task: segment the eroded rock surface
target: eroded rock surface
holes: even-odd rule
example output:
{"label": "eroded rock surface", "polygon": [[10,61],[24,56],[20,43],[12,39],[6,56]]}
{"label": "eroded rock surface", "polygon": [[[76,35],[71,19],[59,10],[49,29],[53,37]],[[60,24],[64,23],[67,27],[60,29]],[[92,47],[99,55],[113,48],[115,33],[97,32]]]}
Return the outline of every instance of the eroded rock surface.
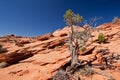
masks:
{"label": "eroded rock surface", "polygon": [[[52,78],[58,70],[70,61],[70,55],[68,45],[68,39],[69,29],[70,28],[66,27],[65,28],[57,30],[53,33],[48,34],[41,36],[35,37],[33,38],[17,37],[14,35],[7,36],[3,37],[0,38],[0,43],[4,46],[2,47],[7,48],[8,52],[4,53],[5,54],[0,54],[0,64],[3,63],[8,63],[7,68],[4,64],[3,67],[5,68],[0,68],[0,80],[48,80]],[[79,58],[79,59],[83,60],[87,60],[96,58],[96,60],[91,64],[99,64],[103,65],[104,63],[103,58],[105,58],[107,54],[109,57],[111,54],[120,55],[120,26],[117,24],[106,23],[97,27],[98,33],[97,31],[92,33],[93,38],[89,40],[86,45],[87,45],[87,51],[85,51],[90,53],[86,54],[85,52],[80,53]],[[113,79],[120,80],[120,76],[119,78],[120,72],[119,73],[120,65],[120,60],[116,60],[115,58],[113,63],[111,63],[115,66],[115,70],[108,70],[110,69],[105,70],[105,73],[111,73],[109,74],[115,78]],[[108,43],[102,44],[100,44],[96,41],[99,33],[103,33],[107,38],[108,39]],[[107,79],[105,76],[96,74],[94,76],[93,74],[92,80],[102,80]],[[24,46],[22,47],[17,46],[16,43],[19,41],[21,41],[21,43],[24,43]],[[88,77],[80,76],[81,79],[87,80],[91,80],[91,77]],[[107,53],[104,52],[106,51],[103,51],[108,49],[110,51]],[[81,28],[77,28],[80,30],[81,30]],[[92,48],[93,50],[89,52]]]}

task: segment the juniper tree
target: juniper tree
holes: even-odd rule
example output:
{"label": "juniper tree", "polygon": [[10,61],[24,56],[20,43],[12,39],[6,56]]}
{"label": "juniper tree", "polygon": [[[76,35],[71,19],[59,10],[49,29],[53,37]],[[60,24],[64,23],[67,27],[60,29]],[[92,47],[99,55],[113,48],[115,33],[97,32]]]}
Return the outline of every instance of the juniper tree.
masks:
{"label": "juniper tree", "polygon": [[69,11],[68,9],[64,15],[64,19],[68,27],[69,26],[70,27],[69,38],[69,47],[71,58],[71,70],[74,70],[76,67],[81,65],[78,59],[78,53],[79,49],[85,45],[85,41],[86,43],[88,39],[89,39],[90,35],[90,25],[87,24],[87,23],[82,27],[83,29],[83,31],[78,32],[80,31],[75,31],[74,26],[78,26],[83,20],[83,17],[78,14],[76,14],[69,9]]}
{"label": "juniper tree", "polygon": [[[68,26],[70,27],[69,36],[69,47],[71,58],[71,65],[66,67],[61,70],[63,71],[59,70],[53,78],[53,80],[62,80],[60,79],[68,80],[66,79],[75,80],[80,80],[80,79],[79,75],[75,74],[76,70],[78,70],[78,69],[83,67],[83,66],[87,67],[85,66],[90,66],[92,61],[96,60],[96,55],[95,58],[90,59],[86,61],[82,60],[84,61],[78,59],[78,54],[81,49],[83,49],[83,51],[86,50],[86,47],[84,47],[88,45],[88,44],[86,45],[86,41],[87,43],[88,39],[92,37],[91,35],[91,31],[92,32],[94,31],[93,27],[95,28],[96,23],[94,22],[100,18],[96,18],[96,17],[89,20],[89,22],[83,22],[83,26],[80,26],[82,29],[83,30],[78,31],[80,30],[76,30],[78,29],[76,27],[78,27],[79,27],[79,25],[83,20],[83,17],[78,14],[76,14],[69,9],[69,11],[68,9],[64,15],[64,19],[67,25]],[[94,47],[90,50],[92,50],[96,47]],[[75,78],[72,77],[75,76]],[[92,43],[94,42],[93,40]],[[89,73],[89,68],[88,71]],[[73,27],[75,26],[77,26],[75,27]],[[75,30],[74,28],[76,28]],[[64,70],[65,68],[65,72]],[[91,73],[91,70],[90,71]]]}
{"label": "juniper tree", "polygon": [[83,19],[82,16],[78,15],[80,14],[74,14],[76,13],[72,12],[73,11],[69,9],[69,11],[68,9],[64,15],[64,19],[66,23],[70,28],[71,30],[69,34],[69,46],[71,58],[71,66],[75,67],[78,63],[78,45],[79,47],[78,43],[78,39],[76,38],[78,38],[75,33],[74,28],[73,26],[77,25],[81,22],[82,22]]}
{"label": "juniper tree", "polygon": [[[83,46],[85,46],[85,44],[91,36],[91,31],[90,33],[91,28],[91,24],[93,24],[95,20],[93,18],[92,21],[88,24],[86,21],[83,25],[83,26],[80,27],[83,28],[82,31],[80,31],[76,29],[74,29],[74,28],[78,27],[81,22],[83,21],[83,17],[78,14],[76,14],[69,9],[69,11],[68,9],[64,15],[64,19],[67,25],[68,26],[70,27],[69,36],[69,47],[71,59],[71,65],[66,67],[65,70],[66,70],[64,73],[64,70],[62,71],[59,70],[53,78],[53,80],[58,80],[59,78],[59,80],[63,79],[65,80],[69,79],[72,80],[72,77],[70,76],[73,76],[75,71],[83,65],[86,65],[80,62],[82,62],[82,60],[79,60],[78,57],[78,53],[81,48],[83,48],[87,49]],[[76,80],[80,80],[79,76],[77,74],[76,76]],[[88,65],[90,61],[91,63],[91,59],[89,62],[88,60]],[[75,25],[76,27],[74,27]]]}

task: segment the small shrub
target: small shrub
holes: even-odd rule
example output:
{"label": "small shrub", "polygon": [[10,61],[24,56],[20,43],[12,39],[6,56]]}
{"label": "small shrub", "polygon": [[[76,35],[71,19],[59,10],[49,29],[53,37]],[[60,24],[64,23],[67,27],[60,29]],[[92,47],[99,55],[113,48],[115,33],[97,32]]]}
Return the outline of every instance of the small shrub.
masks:
{"label": "small shrub", "polygon": [[117,24],[119,20],[119,18],[118,17],[114,17],[112,21],[113,24]]}
{"label": "small shrub", "polygon": [[81,50],[83,52],[87,49],[84,47],[82,47]]}
{"label": "small shrub", "polygon": [[8,50],[5,48],[0,48],[0,53],[6,53]]}
{"label": "small shrub", "polygon": [[2,44],[0,42],[0,48],[2,48]]}
{"label": "small shrub", "polygon": [[88,76],[88,77],[94,74],[95,74],[95,72],[90,66],[86,65],[85,66],[79,69],[80,74],[84,76]]}
{"label": "small shrub", "polygon": [[52,80],[71,80],[70,76],[67,74],[66,73],[64,70],[60,70],[54,75]]}
{"label": "small shrub", "polygon": [[18,40],[14,40],[15,44],[17,41]]}
{"label": "small shrub", "polygon": [[105,35],[104,37],[103,33],[101,33],[98,35],[98,39],[99,43],[105,43],[106,42]]}
{"label": "small shrub", "polygon": [[24,47],[24,44],[19,44],[16,46],[20,47]]}
{"label": "small shrub", "polygon": [[8,51],[7,50],[6,48],[2,48],[3,46],[0,42],[0,53],[4,53]]}
{"label": "small shrub", "polygon": [[6,62],[1,62],[0,64],[0,68],[3,68],[8,66],[8,63]]}

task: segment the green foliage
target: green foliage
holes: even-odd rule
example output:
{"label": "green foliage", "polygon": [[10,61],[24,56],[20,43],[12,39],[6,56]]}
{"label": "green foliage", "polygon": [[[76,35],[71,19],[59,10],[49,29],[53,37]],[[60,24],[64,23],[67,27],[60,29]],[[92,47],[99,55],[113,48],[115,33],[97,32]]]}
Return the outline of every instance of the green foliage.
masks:
{"label": "green foliage", "polygon": [[6,53],[8,50],[5,48],[0,48],[0,53]]}
{"label": "green foliage", "polygon": [[84,47],[82,47],[81,50],[83,52],[87,49]]}
{"label": "green foliage", "polygon": [[76,14],[73,12],[71,12],[73,11],[69,9],[69,11],[68,9],[64,15],[64,19],[67,25],[70,26],[79,24],[81,21],[82,23],[83,17],[78,14]]}
{"label": "green foliage", "polygon": [[113,24],[117,24],[119,20],[119,18],[118,17],[114,17],[112,21]]}
{"label": "green foliage", "polygon": [[105,35],[104,37],[103,33],[101,33],[98,35],[98,39],[99,43],[105,43],[106,42]]}

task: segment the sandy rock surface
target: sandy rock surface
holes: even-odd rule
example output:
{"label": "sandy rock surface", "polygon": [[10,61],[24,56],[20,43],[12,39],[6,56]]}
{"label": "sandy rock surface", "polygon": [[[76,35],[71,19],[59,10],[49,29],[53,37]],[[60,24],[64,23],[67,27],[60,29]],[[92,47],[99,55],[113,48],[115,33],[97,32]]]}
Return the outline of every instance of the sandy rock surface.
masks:
{"label": "sandy rock surface", "polygon": [[[58,70],[70,61],[70,56],[67,40],[68,42],[69,27],[65,27],[65,28],[57,30],[53,33],[51,35],[51,33],[41,36],[29,38],[25,37],[20,37],[13,35],[6,36],[2,37],[0,37],[0,42],[3,46],[5,48],[9,51],[8,52],[0,54],[0,62],[1,64],[0,65],[4,65],[3,64],[2,62],[6,62],[8,67],[0,68],[0,80],[48,80],[53,77],[57,70]],[[100,43],[96,42],[91,43],[91,40],[88,41],[86,45],[88,45],[87,47],[87,51],[95,46],[95,48],[91,53],[83,55],[79,54],[79,59],[86,60],[93,58],[97,53],[97,60],[92,63],[97,64],[102,64],[102,55],[98,53],[99,50],[103,49],[108,49],[109,51],[109,55],[111,54],[120,55],[120,25],[119,25],[108,23],[98,26],[97,29],[98,31],[92,33],[93,37],[93,41],[97,39],[99,33],[103,33],[106,37],[108,39],[107,43],[103,44],[98,44]],[[104,73],[104,74],[109,73],[107,74],[111,76],[116,80],[120,80],[120,60],[119,60],[115,62],[114,65],[116,67],[114,70],[106,69],[108,70],[103,70],[95,69],[97,70]],[[102,75],[96,74],[93,75],[89,77],[81,76],[81,80],[108,80],[108,78]],[[20,46],[16,45],[21,43],[25,45],[24,46]],[[78,28],[78,30],[81,30],[81,28]]]}

